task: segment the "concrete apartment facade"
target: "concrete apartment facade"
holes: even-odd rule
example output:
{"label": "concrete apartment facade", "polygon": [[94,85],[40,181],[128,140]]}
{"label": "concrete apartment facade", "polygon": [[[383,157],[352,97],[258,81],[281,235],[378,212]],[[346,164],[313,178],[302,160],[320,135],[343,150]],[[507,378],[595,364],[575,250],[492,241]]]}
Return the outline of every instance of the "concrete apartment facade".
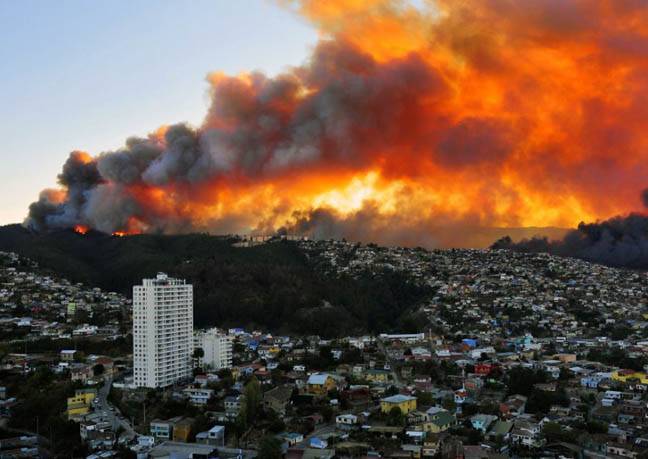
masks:
{"label": "concrete apartment facade", "polygon": [[209,370],[217,370],[225,368],[231,368],[232,364],[232,337],[223,333],[216,328],[211,329],[196,331],[194,339],[194,347],[203,349],[204,355],[199,363]]}
{"label": "concrete apartment facade", "polygon": [[163,273],[158,273],[155,279],[143,279],[142,285],[133,286],[133,310],[134,382],[136,386],[153,388],[166,387],[191,376],[191,360],[193,349],[193,288],[183,280],[171,278]]}

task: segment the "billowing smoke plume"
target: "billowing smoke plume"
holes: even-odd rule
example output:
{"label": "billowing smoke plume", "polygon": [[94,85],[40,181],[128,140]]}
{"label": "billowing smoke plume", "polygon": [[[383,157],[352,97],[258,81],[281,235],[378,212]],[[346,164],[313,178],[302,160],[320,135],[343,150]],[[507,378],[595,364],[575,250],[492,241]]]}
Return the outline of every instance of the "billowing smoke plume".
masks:
{"label": "billowing smoke plume", "polygon": [[283,2],[317,26],[323,36],[307,62],[273,78],[256,72],[232,78],[219,73],[210,74],[211,104],[203,124],[196,128],[180,124],[164,127],[144,138],[130,138],[123,148],[95,156],[73,151],[59,176],[60,190],[45,190],[31,207],[25,225],[37,230],[84,226],[107,232],[273,232],[280,229],[316,237],[344,237],[381,243],[436,246],[487,245],[489,228],[564,227],[637,211],[648,165],[648,134],[644,125],[648,115],[648,3],[631,0],[596,0],[512,2],[507,0],[437,0],[424,10],[398,0],[368,0],[364,2],[304,0]]}
{"label": "billowing smoke plume", "polygon": [[502,237],[492,245],[492,249],[507,249],[516,251],[533,253],[546,252],[556,255],[579,258],[589,261],[617,267],[642,268],[648,268],[648,217],[637,214],[632,214],[626,217],[617,217],[598,223],[580,223],[577,229],[568,232],[564,238],[559,240],[550,240],[545,237],[539,237],[528,239],[523,239],[515,244],[509,236]]}
{"label": "billowing smoke plume", "polygon": [[[615,267],[648,268],[648,216],[634,213],[624,217],[615,217],[598,223],[580,223],[577,228],[566,233],[562,239],[554,240],[544,237],[525,238],[516,243],[508,236],[501,238],[492,245],[491,249],[505,249],[523,252],[536,253],[545,252],[561,256],[574,257]],[[647,190],[643,190],[641,196],[646,207],[648,207],[646,200]]]}
{"label": "billowing smoke plume", "polygon": [[58,182],[68,192],[63,200],[60,193],[55,190],[45,190],[41,193],[38,201],[30,205],[30,212],[31,226],[36,228],[53,227],[71,227],[77,224],[81,218],[81,208],[86,204],[86,194],[87,190],[93,189],[102,183],[102,179],[97,169],[97,164],[86,152],[74,151],[70,155],[58,177]]}

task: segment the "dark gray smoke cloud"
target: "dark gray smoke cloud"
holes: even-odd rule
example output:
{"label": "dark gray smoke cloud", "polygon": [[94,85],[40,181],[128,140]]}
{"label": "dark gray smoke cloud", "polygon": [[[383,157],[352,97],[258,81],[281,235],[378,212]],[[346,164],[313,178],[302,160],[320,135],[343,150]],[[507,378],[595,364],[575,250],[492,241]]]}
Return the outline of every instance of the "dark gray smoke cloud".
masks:
{"label": "dark gray smoke cloud", "polygon": [[641,192],[641,200],[644,207],[648,208],[648,187]]}
{"label": "dark gray smoke cloud", "polygon": [[72,227],[78,224],[85,224],[85,219],[81,211],[86,206],[90,191],[100,185],[103,180],[97,168],[97,164],[88,154],[78,151],[73,151],[63,166],[62,171],[58,176],[58,181],[67,191],[67,196],[64,202],[59,202],[55,197],[57,193],[53,190],[44,190],[40,195],[38,201],[31,204],[29,208],[28,226],[33,229],[40,230],[53,227],[58,228]]}
{"label": "dark gray smoke cloud", "polygon": [[[443,127],[440,123],[421,124],[421,95],[426,94],[426,104],[447,90],[446,85],[436,70],[415,54],[383,63],[345,43],[334,41],[321,41],[308,64],[272,79],[255,72],[246,79],[224,77],[212,83],[212,103],[203,125],[198,130],[182,124],[170,126],[162,137],[158,134],[145,138],[129,138],[123,148],[101,154],[94,158],[75,152],[71,154],[60,176],[60,184],[68,193],[63,202],[54,202],[46,192],[31,206],[25,225],[36,230],[67,228],[80,224],[106,232],[124,231],[134,219],[140,231],[167,232],[201,230],[224,227],[206,215],[200,224],[186,210],[188,201],[215,207],[216,193],[209,193],[209,187],[228,180],[252,182],[287,175],[311,168],[343,167],[347,169],[365,168],[379,159],[372,157],[387,146],[411,152],[421,137],[430,138]],[[164,206],[156,206],[148,193],[154,188],[164,195]],[[400,164],[409,163],[394,156],[393,161]],[[305,87],[313,92],[307,98],[303,94]],[[225,215],[222,219],[236,221],[236,217]]]}
{"label": "dark gray smoke cloud", "polygon": [[31,203],[29,207],[29,215],[25,223],[29,227],[36,230],[41,230],[50,227],[50,221],[58,215],[64,213],[64,210],[56,198],[56,190],[47,189],[40,192],[38,201]]}
{"label": "dark gray smoke cloud", "polygon": [[146,138],[131,138],[127,140],[125,147],[116,151],[103,153],[94,159],[85,153],[76,151],[71,153],[57,179],[67,193],[62,203],[56,200],[56,190],[46,190],[39,195],[39,200],[31,204],[25,226],[38,231],[84,225],[108,233],[128,228],[130,219],[135,216],[146,224],[145,229],[155,232],[187,231],[191,226],[187,219],[173,214],[157,215],[155,210],[142,205],[136,193],[137,186],[162,185],[197,182],[205,177],[210,169],[204,165],[206,156],[200,147],[199,135],[197,131],[183,124],[168,127],[163,141],[153,136]]}
{"label": "dark gray smoke cloud", "polygon": [[[502,228],[485,226],[476,215],[459,217],[449,214],[437,214],[436,218],[430,219],[423,216],[417,219],[407,215],[397,216],[386,216],[382,214],[375,203],[367,202],[359,210],[342,216],[332,208],[318,208],[294,213],[290,222],[279,229],[277,233],[306,236],[312,239],[344,239],[356,242],[372,242],[386,246],[398,246],[434,248],[470,247],[479,248],[488,247],[494,240],[510,233],[518,240],[536,234],[548,234],[554,237],[560,237],[565,234],[565,230],[558,228]],[[261,234],[267,234],[267,228],[260,227],[257,232]]]}
{"label": "dark gray smoke cloud", "polygon": [[125,148],[113,152],[101,154],[97,159],[97,168],[101,176],[107,180],[116,183],[126,185],[137,183],[141,178],[142,173],[146,170],[151,163],[162,154],[163,148],[159,142],[154,142],[149,139],[145,139],[134,137],[127,140]]}
{"label": "dark gray smoke cloud", "polygon": [[508,236],[501,238],[492,245],[491,249],[506,249],[521,252],[528,252],[532,253],[545,252],[561,256],[574,257],[593,262],[611,266],[643,269],[648,268],[648,216],[637,214],[631,214],[624,217],[616,217],[605,221],[594,223],[582,223],[578,225],[577,229],[569,231],[561,240],[552,240],[536,237],[515,242]]}

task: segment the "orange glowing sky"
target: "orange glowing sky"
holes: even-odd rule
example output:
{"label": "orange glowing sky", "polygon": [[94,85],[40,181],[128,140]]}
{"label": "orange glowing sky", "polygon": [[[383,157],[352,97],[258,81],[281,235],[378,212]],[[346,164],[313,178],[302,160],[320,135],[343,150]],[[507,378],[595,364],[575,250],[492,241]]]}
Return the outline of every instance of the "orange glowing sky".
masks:
{"label": "orange glowing sky", "polygon": [[648,4],[630,0],[539,0],[527,3],[514,0],[438,0],[415,6],[405,1],[373,0],[284,1],[279,3],[318,27],[321,39],[308,62],[272,79],[256,72],[231,77],[218,72],[208,75],[212,103],[202,127],[187,133],[164,127],[143,141],[156,152],[133,146],[92,159],[82,155],[75,164],[96,163],[101,177],[76,199],[75,223],[109,232],[181,232],[194,231],[267,233],[281,228],[316,237],[334,237],[431,246],[480,246],[487,241],[470,237],[470,230],[497,227],[572,227],[580,223],[641,210],[640,193],[648,184],[645,179],[648,147]]}

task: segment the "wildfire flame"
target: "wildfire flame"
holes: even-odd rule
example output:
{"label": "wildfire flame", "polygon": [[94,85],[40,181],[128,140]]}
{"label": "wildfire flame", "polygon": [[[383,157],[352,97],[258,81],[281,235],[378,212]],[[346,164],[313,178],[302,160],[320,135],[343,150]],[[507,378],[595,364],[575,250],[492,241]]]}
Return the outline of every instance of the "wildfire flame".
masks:
{"label": "wildfire flame", "polygon": [[510,2],[502,0],[438,0],[420,8],[403,1],[375,0],[282,1],[321,30],[321,38],[308,63],[271,78],[256,72],[232,77],[219,73],[209,75],[212,103],[203,125],[196,129],[181,125],[164,126],[144,139],[130,139],[124,148],[95,157],[73,152],[59,177],[67,198],[60,204],[45,194],[31,208],[28,223],[37,228],[82,224],[116,235],[153,231],[171,233],[194,231],[265,233],[282,229],[316,237],[335,237],[414,245],[483,245],[492,239],[476,240],[474,234],[484,227],[565,227],[642,209],[638,197],[648,175],[648,58],[648,5],[643,2],[600,0]]}
{"label": "wildfire flame", "polygon": [[79,225],[75,225],[73,229],[76,233],[83,235],[84,235],[88,232],[89,228],[87,226]]}

